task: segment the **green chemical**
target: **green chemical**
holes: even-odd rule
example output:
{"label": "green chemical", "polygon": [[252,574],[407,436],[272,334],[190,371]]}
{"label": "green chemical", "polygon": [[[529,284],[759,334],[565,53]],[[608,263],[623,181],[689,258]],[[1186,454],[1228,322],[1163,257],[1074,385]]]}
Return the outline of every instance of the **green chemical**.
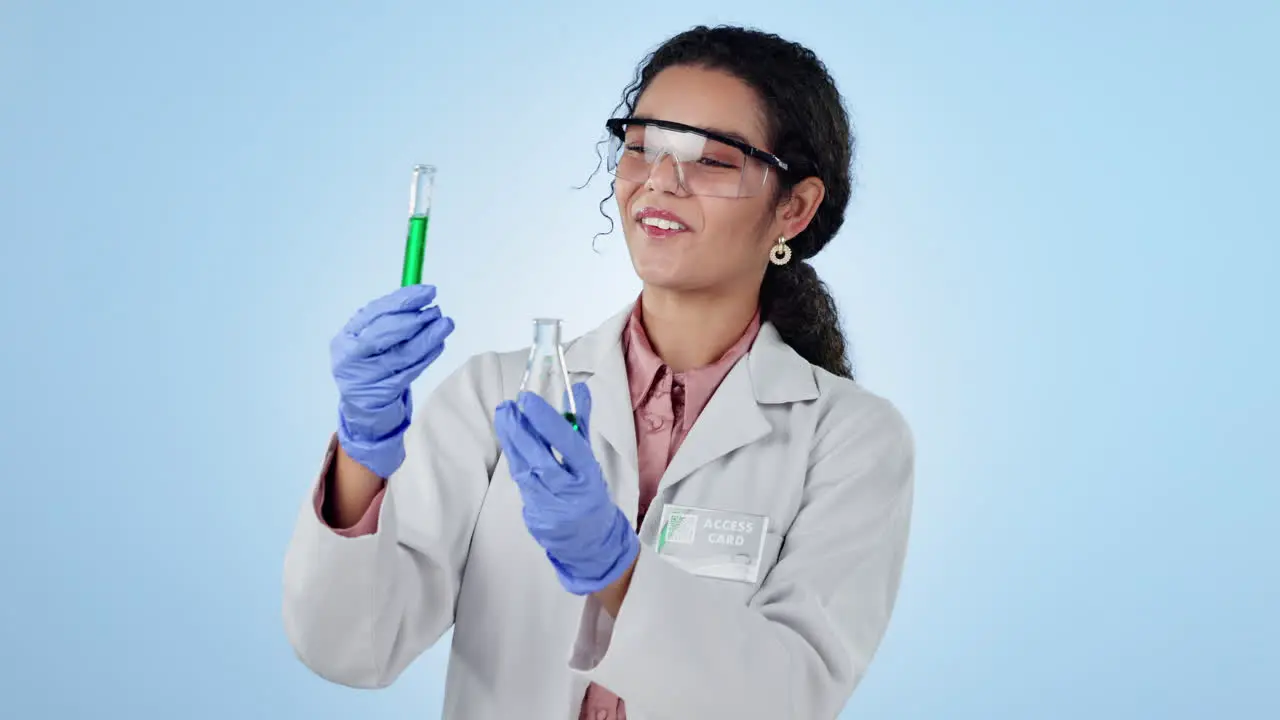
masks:
{"label": "green chemical", "polygon": [[575,431],[577,431],[580,429],[575,414],[571,412],[566,412],[562,414],[566,420],[570,423]]}
{"label": "green chemical", "polygon": [[429,222],[428,216],[415,216],[410,218],[404,256],[402,275],[402,287],[419,284],[422,280],[427,231]]}
{"label": "green chemical", "polygon": [[436,171],[433,166],[422,164],[413,166],[410,194],[408,230],[405,246],[401,283],[402,287],[421,284],[423,280],[424,260],[428,226]]}

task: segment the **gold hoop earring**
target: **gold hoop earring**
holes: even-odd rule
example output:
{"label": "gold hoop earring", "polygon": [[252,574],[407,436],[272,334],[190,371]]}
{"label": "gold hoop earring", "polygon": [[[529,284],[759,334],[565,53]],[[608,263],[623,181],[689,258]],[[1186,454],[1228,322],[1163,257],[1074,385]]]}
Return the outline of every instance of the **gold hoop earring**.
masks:
{"label": "gold hoop earring", "polygon": [[779,266],[785,265],[790,261],[792,253],[791,249],[787,244],[787,238],[783,235],[772,248],[770,252],[770,262]]}

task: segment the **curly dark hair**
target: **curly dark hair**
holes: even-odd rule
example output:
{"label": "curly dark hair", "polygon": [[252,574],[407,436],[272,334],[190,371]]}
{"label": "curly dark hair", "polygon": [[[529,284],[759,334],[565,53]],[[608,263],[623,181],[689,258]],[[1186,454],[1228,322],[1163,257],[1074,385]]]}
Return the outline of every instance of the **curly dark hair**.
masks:
{"label": "curly dark hair", "polygon": [[[827,245],[843,224],[852,189],[852,168],[855,147],[850,122],[840,94],[824,63],[810,49],[772,34],[736,26],[699,26],[671,37],[640,62],[616,112],[633,113],[639,97],[660,72],[673,66],[692,66],[729,73],[753,88],[764,109],[769,150],[790,164],[790,171],[778,174],[779,184],[775,202],[781,201],[797,182],[814,175],[825,184],[825,195],[808,228],[788,241],[793,259],[784,266],[769,264],[760,293],[762,317],[772,323],[790,346],[811,363],[847,379],[854,376],[835,300],[808,261]],[[612,191],[601,203],[602,209],[613,195]]]}

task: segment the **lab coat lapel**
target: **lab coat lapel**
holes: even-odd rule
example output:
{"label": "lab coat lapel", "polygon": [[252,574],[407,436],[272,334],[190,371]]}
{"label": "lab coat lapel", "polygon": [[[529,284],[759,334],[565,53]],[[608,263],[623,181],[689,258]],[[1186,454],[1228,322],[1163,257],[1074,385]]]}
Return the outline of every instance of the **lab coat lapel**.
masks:
{"label": "lab coat lapel", "polygon": [[[730,371],[703,410],[660,481],[659,492],[683,481],[698,469],[767,435],[772,428],[761,407],[765,405],[782,404],[815,399],[819,396],[813,367],[781,339],[774,325],[764,322],[749,353]],[[591,430],[597,449],[597,457],[611,485],[617,503],[634,524],[638,503],[638,468],[636,434],[621,336],[633,308],[629,304],[624,310],[565,347],[566,363],[574,381],[589,379],[592,390]]]}
{"label": "lab coat lapel", "polygon": [[589,425],[592,435],[599,437],[610,452],[602,452],[603,448],[597,447],[597,458],[611,483],[617,503],[634,523],[638,506],[638,465],[635,429],[621,336],[633,306],[628,307],[590,332],[573,341],[565,350],[566,364],[575,381],[588,379],[592,394],[592,408]]}
{"label": "lab coat lapel", "polygon": [[773,429],[760,406],[815,399],[818,393],[812,366],[782,341],[773,325],[764,323],[749,353],[732,368],[694,423],[660,481],[659,492],[680,483],[701,467],[767,435]]}

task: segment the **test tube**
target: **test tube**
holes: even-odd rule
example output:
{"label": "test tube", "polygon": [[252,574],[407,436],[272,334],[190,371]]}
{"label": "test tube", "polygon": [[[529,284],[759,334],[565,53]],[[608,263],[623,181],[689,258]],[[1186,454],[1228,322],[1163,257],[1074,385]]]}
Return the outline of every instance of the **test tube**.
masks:
{"label": "test tube", "polygon": [[428,227],[436,169],[431,165],[420,164],[414,166],[411,185],[408,228],[403,265],[401,283],[402,287],[421,283]]}

